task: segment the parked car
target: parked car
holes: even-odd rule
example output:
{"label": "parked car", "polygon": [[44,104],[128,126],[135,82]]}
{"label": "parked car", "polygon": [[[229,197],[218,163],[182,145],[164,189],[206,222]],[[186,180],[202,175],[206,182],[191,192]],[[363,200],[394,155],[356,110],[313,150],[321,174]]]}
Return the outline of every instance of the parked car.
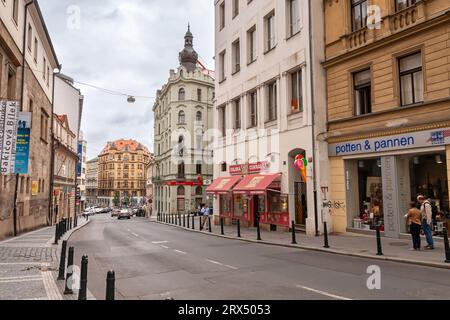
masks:
{"label": "parked car", "polygon": [[83,217],[90,216],[96,215],[95,214],[95,213],[94,209],[88,209],[90,210],[85,210],[83,214]]}
{"label": "parked car", "polygon": [[125,209],[126,210],[121,210],[118,214],[118,220],[126,219],[130,220],[132,216],[131,212],[129,210]]}
{"label": "parked car", "polygon": [[120,212],[120,210],[119,210],[115,209],[117,210],[112,210],[111,215],[112,218],[117,217],[118,217],[118,216]]}

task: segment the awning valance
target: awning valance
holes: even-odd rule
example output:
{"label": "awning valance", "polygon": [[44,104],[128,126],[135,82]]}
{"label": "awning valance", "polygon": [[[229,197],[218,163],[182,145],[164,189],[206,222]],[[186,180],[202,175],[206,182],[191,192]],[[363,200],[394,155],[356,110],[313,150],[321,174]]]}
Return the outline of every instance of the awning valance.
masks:
{"label": "awning valance", "polygon": [[241,177],[237,176],[233,176],[235,177],[222,177],[215,179],[213,183],[206,189],[206,193],[209,194],[226,194],[231,191],[236,184],[241,180]]}
{"label": "awning valance", "polygon": [[269,175],[249,175],[242,179],[242,180],[233,190],[233,194],[248,194],[259,195],[264,194],[270,189],[279,190],[280,188],[281,174],[271,174]]}

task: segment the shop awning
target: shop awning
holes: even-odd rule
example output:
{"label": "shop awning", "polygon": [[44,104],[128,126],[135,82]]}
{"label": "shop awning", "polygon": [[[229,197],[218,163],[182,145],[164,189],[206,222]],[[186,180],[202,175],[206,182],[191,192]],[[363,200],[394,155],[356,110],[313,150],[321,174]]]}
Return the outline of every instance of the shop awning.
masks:
{"label": "shop awning", "polygon": [[209,194],[226,194],[231,191],[234,186],[241,180],[241,176],[236,176],[232,177],[222,177],[215,179],[213,183],[206,189],[206,193]]}
{"label": "shop awning", "polygon": [[263,194],[270,189],[277,190],[281,189],[280,188],[281,174],[272,174],[268,175],[248,175],[233,189],[233,193],[238,194],[248,194],[259,195]]}

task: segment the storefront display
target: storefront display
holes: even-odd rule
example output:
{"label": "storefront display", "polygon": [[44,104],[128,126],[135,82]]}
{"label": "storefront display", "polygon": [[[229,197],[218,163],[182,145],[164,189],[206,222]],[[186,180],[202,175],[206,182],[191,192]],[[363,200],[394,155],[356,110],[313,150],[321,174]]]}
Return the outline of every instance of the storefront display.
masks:
{"label": "storefront display", "polygon": [[226,195],[220,195],[220,216],[223,217],[232,217],[232,198],[230,194]]}

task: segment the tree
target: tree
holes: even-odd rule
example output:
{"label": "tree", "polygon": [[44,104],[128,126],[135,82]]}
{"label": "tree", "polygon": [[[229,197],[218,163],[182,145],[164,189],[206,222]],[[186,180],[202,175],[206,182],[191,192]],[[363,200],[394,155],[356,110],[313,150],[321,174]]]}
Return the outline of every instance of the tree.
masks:
{"label": "tree", "polygon": [[120,197],[118,193],[115,193],[113,201],[114,206],[117,207],[120,205]]}

